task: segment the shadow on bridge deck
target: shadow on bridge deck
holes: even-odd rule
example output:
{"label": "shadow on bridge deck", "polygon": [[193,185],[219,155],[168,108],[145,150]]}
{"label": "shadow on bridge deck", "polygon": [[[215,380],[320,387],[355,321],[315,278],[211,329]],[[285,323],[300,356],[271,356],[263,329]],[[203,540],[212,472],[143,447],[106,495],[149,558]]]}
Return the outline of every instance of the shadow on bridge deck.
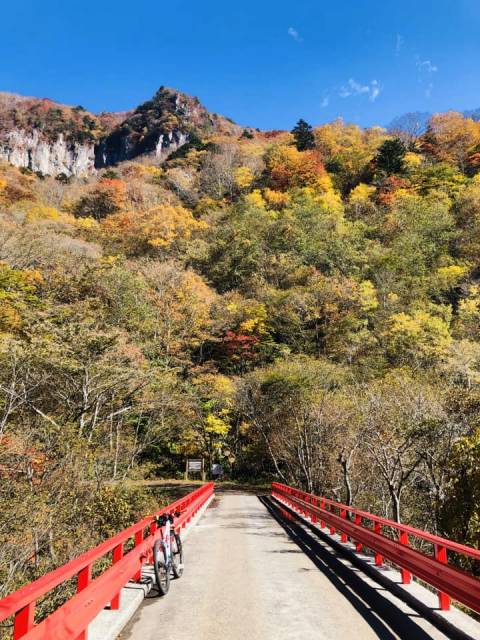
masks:
{"label": "shadow on bridge deck", "polygon": [[[315,529],[315,533],[321,540],[317,540],[297,522],[293,513],[286,509],[279,507],[271,498],[262,496],[258,498],[280,525],[293,542],[298,546],[300,551],[306,554],[314,564],[328,579],[338,591],[358,612],[382,640],[393,640],[397,638],[412,640],[431,640],[432,635],[416,623],[415,618],[422,619],[421,614],[410,610],[406,607],[401,609],[393,603],[391,597],[386,597],[387,589],[377,584],[368,584],[360,570],[343,562],[343,554],[338,553],[328,545],[332,543],[322,532]],[[289,550],[279,550],[274,553],[292,552]]]}
{"label": "shadow on bridge deck", "polygon": [[307,524],[290,519],[287,511],[268,497],[226,492],[216,497],[200,523],[194,528],[186,546],[186,569],[182,579],[174,582],[166,598],[150,597],[142,606],[122,634],[122,638],[132,640],[214,640],[219,637],[225,640],[362,640],[445,640],[448,636],[433,626],[417,612],[353,566],[318,534],[309,531]]}

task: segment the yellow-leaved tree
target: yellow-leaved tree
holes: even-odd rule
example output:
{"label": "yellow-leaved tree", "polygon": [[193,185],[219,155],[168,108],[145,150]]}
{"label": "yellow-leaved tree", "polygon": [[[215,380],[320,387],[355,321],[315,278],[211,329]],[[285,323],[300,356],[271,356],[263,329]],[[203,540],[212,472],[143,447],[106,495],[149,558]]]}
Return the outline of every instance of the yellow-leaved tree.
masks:
{"label": "yellow-leaved tree", "polygon": [[182,242],[189,240],[194,232],[203,230],[207,228],[207,224],[203,221],[195,219],[189,210],[181,206],[162,205],[144,212],[133,212],[119,213],[105,218],[101,224],[102,235],[108,241],[132,255],[163,253],[168,253],[179,247]]}
{"label": "yellow-leaved tree", "polygon": [[241,166],[234,170],[234,175],[235,183],[238,189],[242,191],[248,189],[251,185],[254,179],[254,174],[250,168],[245,166]]}
{"label": "yellow-leaved tree", "polygon": [[440,315],[434,315],[425,310],[420,309],[410,313],[402,312],[390,315],[389,325],[383,335],[386,342],[387,352],[399,364],[421,364],[425,366],[433,365],[445,358],[452,341],[448,321]]}

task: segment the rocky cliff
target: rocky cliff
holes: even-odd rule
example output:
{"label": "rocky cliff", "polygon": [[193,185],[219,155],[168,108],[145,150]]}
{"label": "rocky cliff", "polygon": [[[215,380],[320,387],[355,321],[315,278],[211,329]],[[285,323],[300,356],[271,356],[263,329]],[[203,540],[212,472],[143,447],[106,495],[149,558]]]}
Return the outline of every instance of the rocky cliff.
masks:
{"label": "rocky cliff", "polygon": [[16,166],[51,175],[82,175],[94,172],[95,147],[97,140],[106,134],[106,129],[102,119],[88,112],[82,106],[72,107],[59,104],[48,99],[29,98],[0,92],[0,158]]}
{"label": "rocky cliff", "polygon": [[151,155],[154,159],[159,160],[188,142],[193,135],[202,137],[217,132],[229,132],[233,135],[238,135],[242,130],[239,126],[216,114],[209,113],[200,103],[198,99],[162,86],[152,98],[139,106],[117,127],[99,143],[96,149],[96,167],[108,166],[143,155]]}
{"label": "rocky cliff", "polygon": [[193,135],[203,137],[216,132],[238,136],[242,130],[239,126],[220,116],[208,112],[197,99],[171,89],[161,87],[152,99],[140,105],[132,112],[95,115],[88,112],[80,106],[70,107],[45,99],[27,98],[10,94],[0,94],[0,158],[14,165],[47,175],[74,175],[79,176],[92,173],[98,168],[108,167],[144,155],[149,155],[158,162],[189,141]]}
{"label": "rocky cliff", "polygon": [[55,140],[44,140],[38,130],[34,129],[29,132],[23,129],[15,129],[6,133],[0,141],[0,158],[18,167],[23,167],[47,175],[57,175],[62,174],[80,176],[94,172],[95,148],[94,143],[84,143],[68,141],[61,132]]}

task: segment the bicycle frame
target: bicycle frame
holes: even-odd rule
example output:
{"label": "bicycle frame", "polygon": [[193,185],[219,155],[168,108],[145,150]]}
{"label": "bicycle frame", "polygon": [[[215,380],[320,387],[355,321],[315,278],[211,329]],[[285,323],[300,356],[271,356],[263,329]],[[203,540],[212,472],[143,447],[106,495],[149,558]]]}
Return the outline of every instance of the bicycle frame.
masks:
{"label": "bicycle frame", "polygon": [[171,553],[171,525],[170,518],[167,518],[167,521],[163,529],[162,534],[162,538],[164,546],[165,552],[165,560],[168,567],[170,566],[172,558]]}
{"label": "bicycle frame", "polygon": [[153,550],[153,562],[156,581],[158,590],[160,595],[166,595],[169,589],[171,577],[172,573],[174,578],[180,578],[183,572],[183,554],[181,541],[179,536],[175,531],[174,522],[174,518],[180,516],[180,513],[164,514],[157,519],[157,526],[160,530],[160,537],[156,540]]}

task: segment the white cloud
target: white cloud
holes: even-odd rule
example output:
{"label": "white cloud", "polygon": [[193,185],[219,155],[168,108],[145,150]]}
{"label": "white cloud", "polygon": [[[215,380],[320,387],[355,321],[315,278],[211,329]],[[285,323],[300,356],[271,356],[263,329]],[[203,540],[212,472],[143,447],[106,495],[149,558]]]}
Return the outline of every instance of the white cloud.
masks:
{"label": "white cloud", "polygon": [[396,36],[396,43],[395,52],[397,56],[398,56],[402,48],[405,41],[402,35],[398,34]]}
{"label": "white cloud", "polygon": [[297,42],[302,42],[303,40],[300,35],[298,31],[298,30],[293,27],[289,27],[287,32],[289,36],[290,36]]}
{"label": "white cloud", "polygon": [[417,75],[417,79],[419,84],[424,86],[424,94],[427,99],[431,97],[434,86],[434,84],[432,81],[432,74],[438,72],[438,66],[430,60],[422,60],[418,55],[416,59]]}
{"label": "white cloud", "polygon": [[416,64],[419,69],[428,73],[433,73],[438,71],[438,67],[429,60],[422,60],[418,58]]}
{"label": "white cloud", "polygon": [[326,96],[321,100],[320,105],[322,108],[326,108],[329,104],[329,96]]}
{"label": "white cloud", "polygon": [[370,87],[370,92],[369,101],[374,102],[380,94],[381,90],[380,86],[376,80],[373,80]]}
{"label": "white cloud", "polygon": [[377,99],[381,92],[381,88],[377,80],[373,80],[370,84],[362,84],[356,81],[352,78],[350,78],[347,83],[340,88],[339,95],[340,97],[345,98],[353,96],[368,95],[370,101],[373,102]]}
{"label": "white cloud", "polygon": [[364,93],[369,93],[370,89],[368,85],[363,85],[357,82],[352,78],[350,78],[347,83],[347,84],[342,86],[339,93],[340,97],[347,97],[360,95]]}

